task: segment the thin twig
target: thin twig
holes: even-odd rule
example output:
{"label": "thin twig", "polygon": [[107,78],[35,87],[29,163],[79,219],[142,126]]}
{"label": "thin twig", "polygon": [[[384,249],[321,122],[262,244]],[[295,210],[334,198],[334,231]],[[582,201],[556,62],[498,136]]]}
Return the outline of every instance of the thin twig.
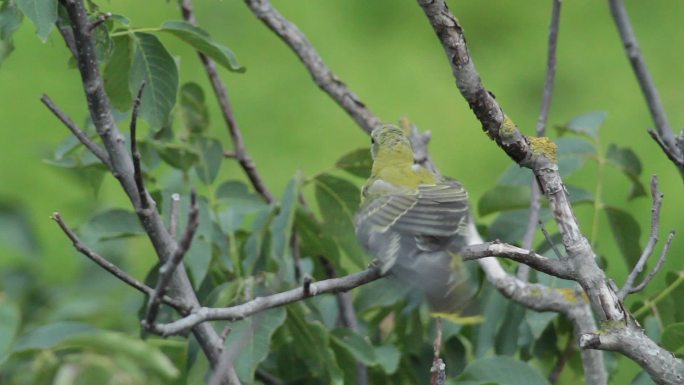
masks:
{"label": "thin twig", "polygon": [[176,239],[177,230],[178,226],[179,218],[180,198],[180,194],[174,192],[171,196],[171,203],[169,223],[169,232],[172,238]]}
{"label": "thin twig", "polygon": [[432,365],[430,369],[431,375],[431,385],[444,385],[446,380],[446,366],[444,362],[440,357],[440,353],[442,342],[442,320],[439,318],[435,318],[435,337],[433,343],[433,360]]}
{"label": "thin twig", "polygon": [[[548,43],[547,66],[546,75],[543,92],[542,104],[537,122],[536,131],[536,136],[541,137],[545,135],[546,127],[553,93],[557,59],[556,55],[562,0],[553,0],[551,19],[549,30]],[[532,178],[531,187],[531,197],[530,210],[527,227],[522,242],[522,247],[526,249],[531,249],[537,227],[541,205],[541,193],[538,182],[536,178]],[[518,271],[518,278],[526,282],[529,277],[529,266],[525,265],[520,265]]]}
{"label": "thin twig", "polygon": [[576,342],[574,338],[567,338],[566,345],[563,351],[558,358],[558,359],[548,377],[549,384],[554,385],[557,381],[563,369],[575,350],[575,346]]}
{"label": "thin twig", "polygon": [[95,20],[90,23],[89,27],[88,27],[90,32],[91,31],[95,29],[102,24],[111,17],[112,17],[112,13],[111,12],[107,12],[107,13],[102,14]]}
{"label": "thin twig", "polygon": [[193,188],[191,195],[191,203],[188,216],[187,226],[184,234],[171,257],[160,267],[158,280],[154,290],[154,295],[149,299],[145,318],[142,325],[146,328],[150,328],[155,322],[159,309],[160,304],[159,300],[167,291],[170,280],[186,253],[190,247],[199,223],[198,219],[199,213],[197,204],[196,193]]}
{"label": "thin twig", "polygon": [[266,385],[283,385],[283,382],[279,379],[268,372],[260,368],[257,368],[255,374],[255,378],[257,379]]}
{"label": "thin twig", "polygon": [[635,293],[641,291],[646,287],[659,271],[664,263],[672,241],[675,234],[675,230],[671,230],[668,236],[668,238],[662,250],[656,265],[653,269],[643,281],[638,285],[630,289],[629,294]]}
{"label": "thin twig", "polygon": [[65,113],[56,105],[48,95],[44,94],[41,98],[42,103],[65,125],[80,142],[104,164],[109,168],[111,168],[107,152],[101,147],[90,139],[88,135]]}
{"label": "thin twig", "polygon": [[146,84],[144,80],[140,86],[133,104],[130,126],[131,155],[132,155],[134,170],[134,177],[138,192],[142,208],[145,209],[149,207],[149,204],[144,184],[140,162],[141,160],[141,155],[137,147],[137,138],[136,133],[137,123],[137,119],[142,96]]}
{"label": "thin twig", "polygon": [[[228,96],[227,89],[224,83],[220,80],[215,62],[210,58],[204,54],[198,51],[198,55],[204,66],[220,106],[221,112],[226,123],[233,145],[233,152],[234,158],[238,161],[254,188],[268,203],[273,203],[275,199],[272,193],[266,186],[245,146],[241,131],[235,118]],[[189,23],[196,25],[196,18],[194,13],[192,0],[183,0],[181,4],[181,9],[184,19]]]}
{"label": "thin twig", "polygon": [[337,278],[333,278],[314,282],[310,286],[310,296],[305,295],[303,286],[283,292],[263,297],[258,297],[242,304],[226,308],[210,308],[204,307],[196,309],[186,317],[167,324],[156,324],[152,329],[155,333],[166,336],[182,334],[187,330],[205,321],[220,320],[237,321],[271,308],[283,306],[309,297],[327,293],[335,293],[350,290],[382,277],[379,268],[370,268],[364,271]]}
{"label": "thin twig", "polygon": [[315,83],[352,117],[363,130],[369,133],[381,122],[367,107],[325,64],[320,56],[303,33],[292,23],[286,19],[272,6],[268,0],[244,0],[250,9],[264,24],[281,38],[294,52],[309,71]]}
{"label": "thin twig", "polygon": [[659,192],[658,183],[658,177],[654,174],[652,177],[650,186],[652,199],[651,216],[651,231],[646,245],[636,264],[628,276],[623,286],[618,293],[619,297],[623,299],[630,294],[636,280],[638,276],[644,269],[648,260],[653,253],[655,246],[659,239],[660,212],[661,210],[663,194]]}
{"label": "thin twig", "polygon": [[617,27],[626,53],[640,86],[655,125],[655,130],[651,135],[658,138],[657,141],[667,155],[675,164],[684,177],[684,155],[681,148],[677,145],[677,141],[669,122],[663,105],[655,83],[648,69],[640,49],[623,0],[610,0],[609,3],[612,16]]}
{"label": "thin twig", "polygon": [[[59,226],[65,234],[72,242],[75,249],[114,276],[120,280],[144,294],[150,296],[154,293],[154,289],[137,280],[106,259],[87,247],[73,231],[68,226],[64,221],[59,213],[55,212],[51,217]],[[177,310],[183,314],[188,314],[189,308],[180,302],[167,296],[162,296],[161,301]]]}
{"label": "thin twig", "polygon": [[563,255],[560,251],[556,246],[547,230],[546,229],[543,222],[540,220],[538,223],[541,230],[546,241],[549,245],[558,259],[563,259]]}

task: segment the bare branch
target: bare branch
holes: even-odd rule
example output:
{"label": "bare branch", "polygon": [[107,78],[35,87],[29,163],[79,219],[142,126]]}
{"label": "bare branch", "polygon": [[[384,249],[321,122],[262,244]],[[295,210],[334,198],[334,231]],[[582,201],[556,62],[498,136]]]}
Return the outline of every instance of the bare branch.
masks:
{"label": "bare branch", "polygon": [[211,308],[203,307],[196,309],[187,316],[168,324],[155,324],[152,329],[159,334],[165,336],[181,334],[200,323],[213,320],[224,320],[233,321],[240,320],[268,309],[285,305],[310,297],[326,293],[334,293],[347,291],[382,277],[378,268],[370,268],[364,271],[343,277],[324,280],[311,283],[309,288],[310,292],[307,296],[302,287],[264,297],[258,297],[248,302],[228,308]]}
{"label": "bare branch", "polygon": [[[221,112],[226,123],[234,148],[231,154],[240,164],[256,191],[269,203],[275,202],[275,198],[271,192],[266,186],[245,146],[241,131],[235,118],[228,96],[227,89],[224,84],[220,79],[215,62],[210,58],[204,54],[198,51],[198,55],[204,66],[218,101],[221,108]],[[196,18],[194,13],[192,0],[182,0],[181,7],[183,17],[186,21],[194,25],[196,24]]]}
{"label": "bare branch", "polygon": [[41,98],[42,103],[68,128],[77,139],[105,165],[109,168],[111,168],[107,152],[97,144],[93,142],[83,130],[67,115],[56,105],[48,95],[44,94]]}
{"label": "bare branch", "polygon": [[631,294],[643,290],[659,271],[664,263],[672,241],[675,234],[675,230],[671,230],[668,236],[668,238],[662,250],[656,265],[653,269],[643,281],[638,285],[630,289],[629,293]]}
{"label": "bare branch", "polygon": [[95,29],[101,25],[112,16],[112,12],[106,12],[108,13],[101,14],[97,19],[90,23],[89,28],[88,26],[90,32],[91,31]]}
{"label": "bare branch", "polygon": [[464,260],[472,260],[496,256],[503,257],[525,264],[538,270],[557,277],[567,279],[573,279],[574,276],[570,266],[565,260],[556,260],[547,258],[532,251],[519,248],[515,246],[496,241],[477,245],[471,245],[467,246],[459,252]]}
{"label": "bare branch", "polygon": [[169,223],[169,230],[170,236],[174,239],[176,239],[177,230],[178,226],[179,215],[180,199],[180,194],[174,192],[171,196],[171,203]]}
{"label": "bare branch", "polygon": [[142,208],[145,209],[149,207],[149,204],[142,174],[140,162],[141,158],[141,155],[137,147],[137,140],[136,133],[138,113],[142,96],[146,84],[144,80],[140,86],[133,104],[130,125],[131,154],[134,168],[134,178]]}
{"label": "bare branch", "polygon": [[351,116],[364,131],[369,132],[381,122],[366,106],[327,66],[303,33],[292,23],[286,19],[272,6],[268,0],[244,0],[251,10],[264,24],[281,38],[294,52],[309,71],[316,84],[324,91],[342,108]]}
{"label": "bare branch", "polygon": [[[75,249],[120,280],[144,294],[151,296],[155,290],[132,277],[112,263],[87,247],[73,231],[68,226],[64,221],[59,213],[55,212],[51,217],[59,226],[65,234],[72,242]],[[190,309],[181,302],[167,296],[163,296],[160,300],[164,303],[172,307],[177,310],[182,314],[187,314]]]}
{"label": "bare branch", "polygon": [[431,378],[430,385],[444,385],[446,381],[446,365],[440,357],[440,351],[442,343],[442,323],[440,318],[435,318],[435,337],[433,343],[433,359],[431,369],[430,367]]}
{"label": "bare branch", "polygon": [[184,234],[172,256],[160,267],[158,280],[154,291],[154,295],[149,298],[146,315],[142,325],[148,328],[154,324],[158,313],[160,302],[160,298],[164,296],[168,288],[171,279],[186,253],[190,247],[199,223],[198,221],[199,211],[196,199],[196,192],[193,190],[191,194],[191,202],[186,229]]}
{"label": "bare branch", "polygon": [[658,190],[658,179],[656,175],[653,175],[651,181],[651,194],[652,198],[651,219],[651,229],[648,241],[642,253],[633,269],[628,276],[623,286],[618,292],[618,296],[623,300],[629,294],[633,288],[637,277],[644,269],[648,260],[652,254],[659,239],[660,211],[662,203],[663,194]]}
{"label": "bare branch", "polygon": [[617,27],[627,56],[633,69],[645,98],[652,118],[656,127],[651,136],[653,136],[666,154],[675,164],[684,177],[684,155],[681,147],[677,145],[677,141],[669,122],[654,81],[649,71],[642,55],[623,0],[609,0],[610,8],[614,21]]}

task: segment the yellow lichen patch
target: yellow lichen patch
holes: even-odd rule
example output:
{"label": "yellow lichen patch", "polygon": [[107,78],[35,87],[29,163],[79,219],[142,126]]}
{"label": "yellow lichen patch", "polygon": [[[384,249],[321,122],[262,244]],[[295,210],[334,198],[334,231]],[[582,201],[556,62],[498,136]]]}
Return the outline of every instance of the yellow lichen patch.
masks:
{"label": "yellow lichen patch", "polygon": [[552,161],[556,162],[557,158],[556,154],[557,152],[557,148],[554,142],[547,137],[529,137],[530,146],[534,157],[536,158],[540,156],[543,156]]}
{"label": "yellow lichen patch", "polygon": [[583,302],[587,302],[588,300],[585,293],[578,294],[576,290],[571,288],[560,288],[556,290],[568,301],[568,302],[573,304],[577,303],[581,301]]}
{"label": "yellow lichen patch", "polygon": [[504,119],[500,127],[499,134],[502,137],[511,136],[515,134],[518,130],[516,124],[506,115],[504,115]]}

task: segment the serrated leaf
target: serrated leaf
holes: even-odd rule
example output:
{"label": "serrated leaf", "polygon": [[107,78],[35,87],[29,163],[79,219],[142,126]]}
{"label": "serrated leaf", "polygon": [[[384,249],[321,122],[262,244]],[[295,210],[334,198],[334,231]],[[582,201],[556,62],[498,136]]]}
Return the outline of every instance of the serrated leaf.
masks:
{"label": "serrated leaf", "polygon": [[486,192],[480,199],[478,203],[478,211],[480,216],[484,216],[496,212],[521,209],[529,207],[530,204],[531,194],[529,186],[513,185],[498,185]]}
{"label": "serrated leaf", "polygon": [[642,251],[639,241],[641,232],[638,222],[634,219],[632,215],[622,209],[610,206],[606,206],[604,209],[609,221],[609,224],[619,250],[622,255],[628,269],[631,270],[637,262]]}
{"label": "serrated leaf", "polygon": [[370,176],[371,169],[373,164],[373,160],[369,148],[360,148],[352,151],[344,155],[337,160],[335,164],[336,167],[358,177],[367,178]]}
{"label": "serrated leaf", "polygon": [[286,312],[284,308],[275,308],[238,322],[231,323],[231,331],[225,342],[224,349],[236,349],[234,351],[238,353],[234,360],[235,369],[242,383],[247,384],[253,383],[254,373],[259,363],[265,359],[270,351],[271,340],[275,331],[285,322],[286,316]]}
{"label": "serrated leaf", "polygon": [[196,151],[199,156],[199,160],[194,168],[199,178],[205,185],[209,185],[213,183],[217,176],[223,161],[223,148],[221,143],[219,140],[211,138],[200,137],[195,140]]}
{"label": "serrated leaf", "polygon": [[4,298],[0,298],[0,365],[2,363],[10,351],[20,326],[21,316],[19,307],[14,303]]}
{"label": "serrated leaf", "polygon": [[646,191],[643,185],[639,179],[642,171],[641,163],[638,157],[634,151],[628,148],[620,148],[614,144],[610,144],[606,154],[606,159],[608,163],[614,166],[624,173],[628,177],[632,183],[632,186],[628,198],[629,200],[646,195]]}
{"label": "serrated leaf", "polygon": [[324,229],[327,233],[332,235],[353,263],[361,269],[365,266],[364,258],[365,254],[359,244],[354,231],[354,217],[360,201],[360,193],[357,187],[351,183],[343,179],[332,176],[328,174],[322,174],[314,179],[315,185],[315,194],[318,205],[323,218]]}
{"label": "serrated leaf", "polygon": [[376,357],[372,346],[361,336],[352,330],[347,328],[339,328],[334,330],[330,333],[331,341],[332,343],[336,344],[354,357],[357,361],[369,366],[375,365]]}
{"label": "serrated leaf", "polygon": [[177,37],[181,40],[187,43],[197,50],[214,59],[217,63],[231,71],[238,72],[244,72],[245,68],[239,64],[234,54],[229,48],[222,45],[213,40],[209,34],[205,31],[184,21],[167,21],[160,27],[162,32],[167,32]]}
{"label": "serrated leaf", "polygon": [[302,179],[299,173],[290,180],[280,201],[280,210],[278,214],[271,223],[270,229],[272,237],[272,257],[279,266],[280,276],[290,283],[294,283],[294,262],[288,252],[298,197]]}
{"label": "serrated leaf", "polygon": [[205,101],[205,96],[203,90],[198,84],[191,82],[185,84],[181,87],[180,94],[180,110],[181,118],[186,129],[190,132],[195,134],[205,132],[209,125],[209,113]]}
{"label": "serrated leaf", "polygon": [[295,216],[295,225],[301,240],[300,245],[302,256],[308,256],[315,257],[320,255],[324,256],[330,260],[339,268],[339,254],[337,246],[330,234],[323,231],[322,226],[318,221],[302,209],[298,209]]}
{"label": "serrated leaf", "polygon": [[104,80],[105,90],[113,106],[122,111],[126,111],[132,109],[132,99],[131,92],[129,88],[129,80],[133,61],[134,45],[131,36],[127,34],[113,37],[113,50],[108,62],[105,66],[103,76]]}
{"label": "serrated leaf", "polygon": [[668,325],[663,331],[662,336],[662,340],[661,342],[664,348],[676,354],[684,354],[684,322],[680,322]]}
{"label": "serrated leaf", "polygon": [[199,161],[199,155],[195,149],[186,144],[166,143],[155,141],[154,146],[162,160],[174,168],[187,171]]}
{"label": "serrated leaf", "polygon": [[159,129],[168,123],[170,113],[176,101],[176,96],[178,89],[178,70],[174,60],[156,36],[148,33],[137,32],[132,34],[134,46],[133,58],[129,83],[129,90],[132,95],[136,95],[142,83],[146,82],[140,106],[139,117],[147,121],[152,127]]}
{"label": "serrated leaf", "polygon": [[607,112],[603,111],[596,111],[577,116],[563,126],[556,127],[561,135],[566,131],[569,131],[577,134],[589,136],[594,139],[598,138],[598,131],[603,124],[607,116]]}
{"label": "serrated leaf", "polygon": [[16,0],[16,4],[26,17],[30,19],[36,27],[36,32],[44,43],[46,41],[57,19],[57,0]]}
{"label": "serrated leaf", "polygon": [[85,224],[81,227],[81,231],[98,240],[104,240],[143,234],[144,232],[136,215],[132,212],[122,209],[111,209],[99,213],[95,215]]}
{"label": "serrated leaf", "polygon": [[500,385],[549,385],[548,381],[543,377],[533,368],[520,360],[509,357],[501,356],[493,357],[481,358],[470,363],[459,378],[460,380],[483,381],[489,381],[494,382]]}

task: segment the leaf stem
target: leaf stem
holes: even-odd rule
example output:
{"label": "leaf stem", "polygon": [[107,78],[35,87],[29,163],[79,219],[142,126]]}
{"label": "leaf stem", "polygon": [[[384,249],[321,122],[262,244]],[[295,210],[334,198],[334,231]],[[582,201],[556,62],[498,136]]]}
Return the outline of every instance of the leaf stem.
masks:
{"label": "leaf stem", "polygon": [[158,27],[151,27],[147,28],[129,29],[126,30],[112,33],[108,36],[113,37],[120,36],[137,33],[140,32],[157,32],[162,31],[162,28]]}
{"label": "leaf stem", "polygon": [[651,307],[656,305],[663,299],[667,297],[671,292],[684,282],[684,270],[682,270],[677,273],[678,277],[669,285],[664,289],[657,294],[653,299],[644,301],[644,303],[641,308],[640,308],[632,314],[636,318],[637,318],[645,314]]}

